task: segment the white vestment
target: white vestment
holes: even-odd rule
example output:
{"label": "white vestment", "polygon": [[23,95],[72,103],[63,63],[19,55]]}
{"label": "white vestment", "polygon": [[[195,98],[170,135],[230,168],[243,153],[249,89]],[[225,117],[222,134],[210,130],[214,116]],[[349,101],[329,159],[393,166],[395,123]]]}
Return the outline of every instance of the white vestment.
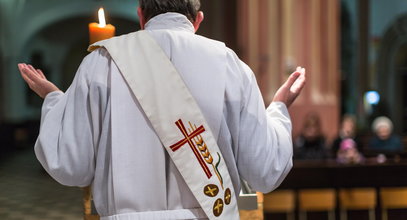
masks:
{"label": "white vestment", "polygon": [[[37,158],[52,177],[62,184],[73,186],[86,186],[92,184],[94,201],[97,210],[103,219],[203,219],[207,218],[168,155],[115,64],[105,49],[101,48],[88,55],[83,61],[70,87],[65,93],[53,92],[47,95],[43,105],[40,132],[35,148]],[[291,122],[285,104],[277,102],[272,103],[266,110],[252,71],[229,49],[222,44],[195,34],[192,25],[185,16],[175,13],[168,13],[152,18],[146,25],[146,29],[162,48],[175,66],[196,100],[217,140],[219,146],[229,170],[236,193],[240,191],[240,178],[246,180],[254,190],[265,192],[271,191],[279,185],[292,167],[292,153]],[[217,68],[218,72],[210,71]]]}

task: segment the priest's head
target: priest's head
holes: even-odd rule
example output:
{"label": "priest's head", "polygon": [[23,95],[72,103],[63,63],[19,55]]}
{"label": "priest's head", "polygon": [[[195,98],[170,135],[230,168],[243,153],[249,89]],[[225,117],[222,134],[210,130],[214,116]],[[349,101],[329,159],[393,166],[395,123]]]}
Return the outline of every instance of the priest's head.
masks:
{"label": "priest's head", "polygon": [[199,11],[200,7],[200,0],[139,0],[139,4],[138,13],[141,29],[143,29],[148,20],[155,16],[169,12],[174,12],[182,14],[186,16],[190,20],[194,27],[196,32],[198,30],[199,26],[202,21],[204,17],[203,12]]}

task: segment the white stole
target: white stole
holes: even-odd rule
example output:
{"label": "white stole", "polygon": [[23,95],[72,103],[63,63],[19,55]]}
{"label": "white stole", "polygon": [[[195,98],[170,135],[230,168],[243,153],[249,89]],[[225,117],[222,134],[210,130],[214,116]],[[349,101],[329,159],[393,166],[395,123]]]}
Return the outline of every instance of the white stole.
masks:
{"label": "white stole", "polygon": [[187,184],[209,219],[239,219],[236,196],[227,167],[214,137],[198,105],[179,74],[169,59],[152,37],[145,31],[140,31],[99,42],[89,47],[90,52],[99,47],[105,47],[118,67],[151,123],[165,148]]}

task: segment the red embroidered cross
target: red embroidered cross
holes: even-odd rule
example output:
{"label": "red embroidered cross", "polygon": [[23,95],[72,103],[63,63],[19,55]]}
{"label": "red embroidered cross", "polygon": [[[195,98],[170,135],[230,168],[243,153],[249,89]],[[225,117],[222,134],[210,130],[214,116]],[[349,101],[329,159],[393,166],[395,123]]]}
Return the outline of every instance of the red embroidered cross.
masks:
{"label": "red embroidered cross", "polygon": [[196,148],[192,140],[195,137],[199,135],[205,131],[205,129],[202,125],[193,131],[192,133],[188,134],[186,129],[181,119],[179,119],[179,120],[175,122],[176,126],[180,129],[183,134],[185,138],[170,146],[170,147],[173,152],[177,151],[180,148],[187,143],[188,143],[205,173],[209,179],[212,175],[209,169],[198,150]]}

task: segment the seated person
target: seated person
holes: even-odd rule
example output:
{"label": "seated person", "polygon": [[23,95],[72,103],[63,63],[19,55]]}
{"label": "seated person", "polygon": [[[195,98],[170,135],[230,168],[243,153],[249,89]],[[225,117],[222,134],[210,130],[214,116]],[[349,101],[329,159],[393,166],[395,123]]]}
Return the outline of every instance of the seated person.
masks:
{"label": "seated person", "polygon": [[302,132],[299,137],[296,138],[294,145],[295,145],[294,154],[294,159],[323,159],[327,158],[327,152],[325,148],[325,138],[323,134],[322,135],[320,120],[319,116],[315,113],[311,113],[306,116],[304,123]]}
{"label": "seated person", "polygon": [[342,140],[339,148],[336,155],[337,155],[337,161],[338,163],[347,164],[357,164],[363,162],[364,158],[363,157],[358,150],[356,146],[356,142],[351,138],[347,138],[343,140]]}
{"label": "seated person", "polygon": [[372,124],[372,129],[375,134],[375,135],[369,142],[368,149],[372,151],[375,151],[385,153],[393,153],[402,152],[403,148],[401,140],[397,135],[392,134],[393,126],[393,124],[389,118],[382,116],[375,119]]}
{"label": "seated person", "polygon": [[334,140],[331,148],[333,157],[336,157],[342,141],[349,138],[353,140],[358,151],[361,151],[362,147],[361,148],[362,145],[359,139],[356,134],[356,120],[354,116],[350,115],[344,115],[342,119],[341,126],[339,130],[339,132],[338,137]]}

